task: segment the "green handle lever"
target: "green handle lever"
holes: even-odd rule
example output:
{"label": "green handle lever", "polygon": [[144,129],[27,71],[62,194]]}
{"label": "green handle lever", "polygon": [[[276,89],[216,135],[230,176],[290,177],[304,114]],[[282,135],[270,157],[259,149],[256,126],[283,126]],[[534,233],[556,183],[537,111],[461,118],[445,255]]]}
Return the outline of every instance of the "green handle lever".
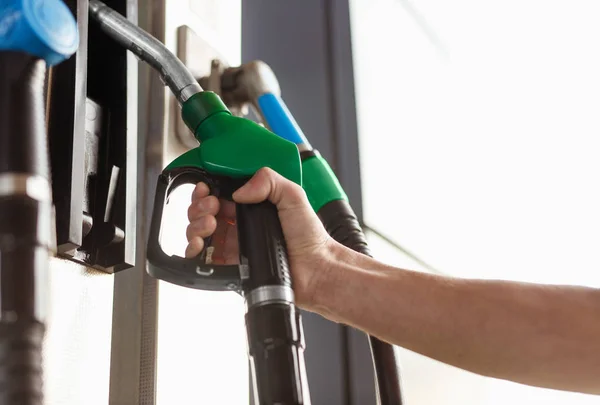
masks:
{"label": "green handle lever", "polygon": [[233,116],[219,97],[214,93],[205,91],[195,94],[182,104],[182,118],[200,143],[200,146],[189,151],[180,156],[170,163],[165,170],[170,170],[183,167],[195,167],[216,175],[238,178],[250,177],[263,167],[269,167],[295,183],[302,185],[302,172],[299,152],[295,144],[279,137],[263,127],[249,120]]}

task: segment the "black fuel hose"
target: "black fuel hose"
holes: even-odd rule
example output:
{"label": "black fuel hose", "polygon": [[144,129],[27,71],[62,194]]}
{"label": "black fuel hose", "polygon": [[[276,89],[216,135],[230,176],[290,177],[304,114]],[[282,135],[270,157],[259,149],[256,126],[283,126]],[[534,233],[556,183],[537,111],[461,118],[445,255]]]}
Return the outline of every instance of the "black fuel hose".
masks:
{"label": "black fuel hose", "polygon": [[[348,202],[344,200],[335,200],[324,205],[317,213],[327,231],[334,240],[353,250],[368,256],[372,258],[365,236],[354,212]],[[383,405],[401,405],[403,402],[398,354],[393,345],[382,341],[373,336],[369,336],[369,342],[373,360],[379,403]]]}
{"label": "black fuel hose", "polygon": [[0,52],[0,404],[41,405],[43,401],[42,346],[45,331],[46,281],[49,260],[53,244],[51,235],[52,207],[44,107],[44,88],[46,69],[46,62],[34,56],[19,52]]}

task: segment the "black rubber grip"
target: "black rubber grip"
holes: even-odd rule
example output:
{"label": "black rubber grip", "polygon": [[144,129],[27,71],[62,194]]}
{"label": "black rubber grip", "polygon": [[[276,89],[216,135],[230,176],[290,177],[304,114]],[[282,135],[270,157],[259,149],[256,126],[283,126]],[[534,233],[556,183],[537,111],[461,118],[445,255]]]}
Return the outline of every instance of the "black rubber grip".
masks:
{"label": "black rubber grip", "polygon": [[24,53],[0,51],[0,173],[11,172],[34,174],[49,178],[49,160],[47,150],[47,137],[45,128],[44,99],[44,89],[46,69],[45,62]]}
{"label": "black rubber grip", "polygon": [[15,405],[43,405],[42,346],[44,334],[44,325],[38,322],[30,321],[3,322],[0,325],[0,404]]}
{"label": "black rubber grip", "polygon": [[[356,215],[347,201],[343,200],[336,200],[328,203],[319,210],[318,215],[327,231],[333,239],[353,250],[368,256],[372,257],[366,239]],[[403,403],[399,366],[399,358],[393,346],[369,335],[369,341],[373,359],[379,395],[380,403],[384,405],[399,405]]]}
{"label": "black rubber grip", "polygon": [[240,260],[247,263],[250,270],[248,279],[243,281],[243,291],[247,292],[259,287],[272,285],[292,287],[292,280],[288,260],[287,249],[277,209],[272,203],[267,201],[256,204],[236,204],[236,211],[240,256]]}
{"label": "black rubber grip", "polygon": [[255,405],[301,405],[305,403],[302,386],[307,382],[302,381],[304,366],[304,343],[302,333],[300,312],[293,305],[281,304],[269,304],[249,308],[246,317],[250,359],[256,380],[255,384],[258,401]]}
{"label": "black rubber grip", "polygon": [[[302,380],[305,376],[304,349],[300,314],[293,303],[274,300],[254,305],[250,304],[246,314],[246,326],[248,337],[249,354],[254,381],[255,405],[303,405],[305,400],[303,387],[308,383]],[[277,209],[272,203],[267,201],[257,204],[236,204],[236,210],[240,256],[240,261],[248,265],[247,278],[242,280],[243,291],[247,299],[252,291],[261,287],[277,287],[292,288],[292,280],[288,262],[287,249]]]}

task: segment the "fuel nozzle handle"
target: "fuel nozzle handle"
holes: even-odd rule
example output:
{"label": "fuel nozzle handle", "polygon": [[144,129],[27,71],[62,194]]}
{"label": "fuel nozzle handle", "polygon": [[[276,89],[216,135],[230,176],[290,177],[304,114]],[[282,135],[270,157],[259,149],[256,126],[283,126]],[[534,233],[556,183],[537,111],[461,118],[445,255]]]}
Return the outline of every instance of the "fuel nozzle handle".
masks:
{"label": "fuel nozzle handle", "polygon": [[181,105],[192,96],[202,90],[197,81],[181,61],[159,41],[151,35],[128,20],[120,14],[107,6],[103,2],[96,0],[89,0],[89,8],[91,17],[97,21],[104,32],[124,47],[154,68],[160,75],[164,82],[170,89]]}
{"label": "fuel nozzle handle", "polygon": [[263,202],[259,204],[240,204],[236,205],[240,255],[248,264],[250,270],[248,278],[243,284],[246,307],[246,320],[248,339],[248,350],[252,368],[257,371],[255,384],[256,404],[270,404],[310,405],[310,399],[306,389],[304,355],[304,343],[300,310],[296,309],[286,245],[277,210],[273,204]]}
{"label": "fuel nozzle handle", "polygon": [[183,182],[195,184],[201,180],[208,184],[212,195],[231,201],[233,191],[243,184],[261,167],[268,166],[290,180],[301,183],[300,157],[296,146],[249,120],[232,115],[216,94],[202,91],[189,99],[182,107],[182,116],[189,128],[197,128],[195,134],[201,145],[181,155],[165,168],[159,180],[147,251],[150,274],[161,279],[188,287],[209,290],[234,290],[243,295],[246,303],[246,328],[256,404],[273,405],[277,404],[306,405],[310,403],[304,363],[304,341],[302,337],[301,316],[295,304],[287,250],[276,206],[267,201],[256,204],[236,204],[236,218],[240,256],[239,265],[225,265],[208,262],[203,252],[196,258],[170,257],[163,253],[158,241],[163,207],[170,191]]}
{"label": "fuel nozzle handle", "polygon": [[[234,68],[227,68],[222,71],[220,84],[223,99],[230,104],[250,103],[268,127],[279,136],[295,143],[301,152],[302,168],[302,184],[312,208],[316,212],[327,231],[336,241],[360,253],[371,256],[367,241],[357,217],[349,203],[348,198],[330,166],[317,150],[314,150],[281,97],[279,84],[273,71],[263,61],[253,61]],[[398,354],[393,346],[369,335],[376,381],[376,391],[378,403],[384,405],[399,405],[403,404]],[[207,78],[201,78],[200,82],[207,82]]]}

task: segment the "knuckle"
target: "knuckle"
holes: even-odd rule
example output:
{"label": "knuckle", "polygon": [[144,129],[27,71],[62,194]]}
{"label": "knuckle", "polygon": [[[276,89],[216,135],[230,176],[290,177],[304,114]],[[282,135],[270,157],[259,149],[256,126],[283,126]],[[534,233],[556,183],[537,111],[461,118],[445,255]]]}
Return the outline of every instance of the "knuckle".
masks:
{"label": "knuckle", "polygon": [[275,174],[275,171],[269,167],[263,167],[258,171],[263,174],[269,177]]}
{"label": "knuckle", "polygon": [[299,199],[303,198],[307,195],[306,194],[303,188],[297,184],[292,182],[289,182],[287,188],[289,190],[285,190],[295,199]]}
{"label": "knuckle", "polygon": [[192,224],[189,224],[186,229],[186,237],[189,243],[193,238],[194,236],[194,230]]}
{"label": "knuckle", "polygon": [[304,202],[307,198],[305,190],[299,185],[291,181],[283,181],[281,187],[281,193],[285,195],[287,201],[295,206],[297,202],[298,203]]}
{"label": "knuckle", "polygon": [[272,169],[268,167],[264,167],[259,170],[259,175],[260,175],[272,185],[275,183],[278,177],[279,176],[277,172]]}
{"label": "knuckle", "polygon": [[200,182],[196,184],[196,185],[193,192],[193,196],[198,197],[204,194],[207,186],[206,185],[205,183],[201,182]]}
{"label": "knuckle", "polygon": [[195,210],[195,206],[196,205],[192,204],[188,207],[187,212],[188,220],[192,221],[192,220],[194,216]]}
{"label": "knuckle", "polygon": [[210,196],[205,197],[202,201],[203,206],[209,211],[214,210],[219,208],[219,201],[217,197],[213,195],[208,195]]}
{"label": "knuckle", "polygon": [[217,222],[215,217],[211,215],[209,215],[205,217],[204,226],[205,224],[204,230],[211,233],[215,231],[217,226]]}

